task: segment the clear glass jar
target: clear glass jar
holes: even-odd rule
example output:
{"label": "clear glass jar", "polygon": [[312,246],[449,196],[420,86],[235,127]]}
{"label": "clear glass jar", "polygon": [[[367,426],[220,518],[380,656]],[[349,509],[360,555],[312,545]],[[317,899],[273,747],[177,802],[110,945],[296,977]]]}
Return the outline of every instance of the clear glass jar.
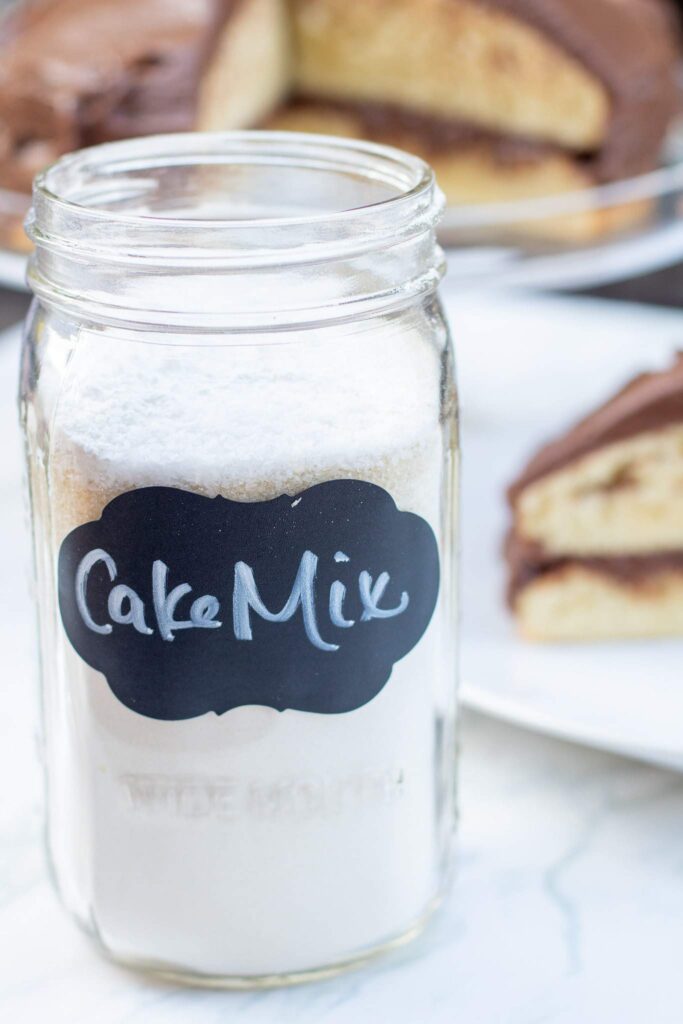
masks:
{"label": "clear glass jar", "polygon": [[414,936],[443,895],[451,862],[455,809],[456,618],[455,579],[457,420],[451,344],[436,293],[443,265],[434,230],[442,205],[431,172],[421,161],[392,149],[304,135],[246,133],[154,137],[97,147],[64,158],[37,179],[28,230],[36,246],[28,277],[35,296],[23,355],[22,398],[34,536],[42,681],[49,857],[63,903],[110,957],[129,965],[204,984],[265,985],[331,973]]}

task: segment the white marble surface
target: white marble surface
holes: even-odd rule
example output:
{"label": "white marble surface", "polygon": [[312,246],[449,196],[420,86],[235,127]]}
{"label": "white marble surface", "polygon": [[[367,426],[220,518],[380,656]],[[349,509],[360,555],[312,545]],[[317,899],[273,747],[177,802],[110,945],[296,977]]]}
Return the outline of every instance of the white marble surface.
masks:
{"label": "white marble surface", "polygon": [[41,848],[38,784],[30,741],[31,720],[24,691],[27,679],[14,675],[6,679],[0,763],[4,785],[0,856],[0,1019],[15,1024],[138,1024],[210,1024],[237,1019],[256,1024],[380,1024],[542,1024],[679,1024],[683,1017],[680,958],[683,945],[683,777],[469,716],[464,720],[461,770],[462,814],[458,874],[451,899],[423,938],[404,951],[356,973],[307,987],[263,993],[235,993],[188,990],[152,983],[104,962],[62,912],[46,878]]}
{"label": "white marble surface", "polygon": [[[208,1024],[239,1019],[255,1024],[382,1024],[594,1024],[679,1024],[683,1019],[681,952],[683,945],[683,777],[542,737],[472,715],[464,717],[462,737],[459,868],[452,896],[425,936],[409,948],[366,969],[332,981],[290,990],[248,994],[185,990],[148,981],[104,962],[61,911],[46,876],[41,843],[40,775],[33,743],[34,679],[31,667],[32,625],[23,584],[22,514],[16,495],[18,455],[6,382],[0,395],[0,673],[2,688],[0,717],[0,1020],[9,1024]],[[16,350],[0,344],[0,381],[10,381]]]}

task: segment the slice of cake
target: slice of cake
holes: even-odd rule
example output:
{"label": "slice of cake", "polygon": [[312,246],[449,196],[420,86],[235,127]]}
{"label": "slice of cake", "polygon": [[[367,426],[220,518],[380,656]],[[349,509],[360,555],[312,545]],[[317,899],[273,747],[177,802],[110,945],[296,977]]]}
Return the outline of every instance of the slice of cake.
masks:
{"label": "slice of cake", "polygon": [[[677,60],[672,6],[657,0],[301,0],[292,0],[296,57],[294,66],[296,105],[278,116],[276,125],[379,139],[417,152],[435,166],[441,186],[452,202],[506,201],[565,193],[628,177],[655,166],[677,103],[675,76]],[[579,240],[628,223],[643,214],[642,203],[610,210],[589,210],[574,218],[539,222],[538,230]]]}
{"label": "slice of cake", "polygon": [[534,456],[508,491],[514,521],[505,546],[509,573],[508,599],[526,639],[542,641],[566,641],[683,634],[683,354],[679,354],[673,366],[666,371],[639,375],[610,400]]}

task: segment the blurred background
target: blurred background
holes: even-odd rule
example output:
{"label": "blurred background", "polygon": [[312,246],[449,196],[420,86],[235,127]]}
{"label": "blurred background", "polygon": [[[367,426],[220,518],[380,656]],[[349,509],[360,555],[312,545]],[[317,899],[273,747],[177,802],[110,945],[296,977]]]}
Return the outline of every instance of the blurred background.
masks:
{"label": "blurred background", "polygon": [[[683,7],[671,0],[29,0],[2,4],[0,19],[0,434],[0,653],[6,698],[0,716],[0,763],[5,782],[0,817],[0,1018],[10,1021],[218,1021],[240,1012],[246,1021],[398,1022],[678,1024],[683,1018],[678,957],[683,929],[683,375],[673,362],[683,346]],[[23,580],[21,470],[15,399],[20,322],[29,305],[23,278],[31,249],[23,228],[33,176],[61,155],[87,145],[162,132],[266,127],[368,139],[413,151],[433,165],[447,202],[441,233],[449,264],[443,291],[459,364],[464,450],[461,846],[459,875],[452,900],[418,947],[359,975],[297,991],[249,996],[186,992],[148,984],[99,962],[60,913],[45,877],[40,847],[40,772],[30,740],[33,719],[31,617]]]}

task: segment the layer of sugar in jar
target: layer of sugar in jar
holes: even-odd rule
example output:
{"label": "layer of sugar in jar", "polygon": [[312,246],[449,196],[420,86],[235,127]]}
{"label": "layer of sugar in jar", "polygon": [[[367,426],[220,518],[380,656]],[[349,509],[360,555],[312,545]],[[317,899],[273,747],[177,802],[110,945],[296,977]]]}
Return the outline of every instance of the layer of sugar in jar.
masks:
{"label": "layer of sugar in jar", "polygon": [[[158,721],[137,715],[117,701],[102,675],[85,665],[56,626],[58,658],[46,671],[51,713],[64,733],[46,738],[52,789],[51,853],[65,901],[121,959],[169,964],[206,974],[247,976],[293,972],[342,960],[385,942],[413,925],[437,894],[440,864],[435,768],[439,730],[435,708],[454,668],[444,660],[449,628],[441,602],[426,632],[373,701],[349,714],[321,715],[251,706],[183,721]],[[386,328],[337,338],[220,346],[144,344],[83,332],[68,359],[54,407],[53,439],[48,464],[53,558],[66,532],[98,515],[116,493],[151,484],[175,486],[238,500],[266,499],[334,478],[358,478],[381,484],[401,508],[424,516],[440,536],[445,441],[440,415],[443,351],[429,336]]]}

